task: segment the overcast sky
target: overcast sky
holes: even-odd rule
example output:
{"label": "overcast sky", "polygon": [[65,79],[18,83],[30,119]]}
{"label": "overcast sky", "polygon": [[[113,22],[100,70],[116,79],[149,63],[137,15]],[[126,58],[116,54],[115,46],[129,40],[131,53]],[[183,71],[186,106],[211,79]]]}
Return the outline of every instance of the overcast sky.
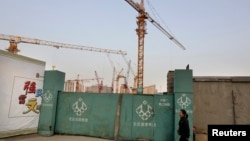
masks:
{"label": "overcast sky", "polygon": [[[205,1],[189,0],[145,0],[145,7],[150,16],[154,19],[180,42],[187,48],[183,50],[171,41],[159,30],[149,22],[147,21],[144,50],[144,86],[155,85],[157,86],[158,91],[166,91],[167,79],[167,72],[171,70],[180,69],[185,69],[186,65],[189,64],[194,76],[250,76],[250,13],[250,0],[209,0]],[[51,41],[116,50],[122,50],[127,52],[126,59],[132,61],[131,67],[132,71],[137,72],[137,66],[138,40],[135,29],[137,28],[136,20],[137,12],[125,0],[42,0],[38,1],[30,0],[7,0],[1,2],[0,9],[0,34],[15,35]],[[121,55],[113,54],[110,55],[111,63],[109,60],[106,53],[83,51],[72,49],[58,49],[48,46],[26,44],[22,43],[18,45],[20,51],[18,54],[41,60],[46,62],[46,70],[51,70],[54,64],[56,69],[66,73],[66,79],[76,79],[79,73],[81,79],[95,78],[95,70],[103,79],[104,84],[110,86],[113,74],[112,63],[113,63],[118,73],[123,67],[123,74],[126,75],[128,67]],[[8,41],[0,40],[0,49],[5,50],[9,45]],[[129,85],[133,86],[133,74],[129,73]],[[86,85],[96,84],[95,80],[94,82],[86,82]]]}

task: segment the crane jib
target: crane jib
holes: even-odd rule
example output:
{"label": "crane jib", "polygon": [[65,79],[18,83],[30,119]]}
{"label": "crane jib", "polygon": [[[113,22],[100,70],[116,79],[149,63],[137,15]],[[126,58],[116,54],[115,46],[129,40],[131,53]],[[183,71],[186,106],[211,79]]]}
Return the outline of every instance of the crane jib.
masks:
{"label": "crane jib", "polygon": [[[59,49],[60,48],[66,48],[73,49],[84,50],[98,52],[103,52],[107,53],[116,54],[126,55],[128,54],[124,51],[120,50],[115,50],[100,48],[93,47],[89,46],[75,45],[62,43],[50,41],[43,40],[31,38],[18,36],[2,34],[0,34],[0,40],[6,40],[13,44],[9,47],[8,51],[11,52],[16,53],[17,49],[17,44],[20,43],[24,43],[40,45],[51,46]],[[15,45],[15,47],[12,46]]]}

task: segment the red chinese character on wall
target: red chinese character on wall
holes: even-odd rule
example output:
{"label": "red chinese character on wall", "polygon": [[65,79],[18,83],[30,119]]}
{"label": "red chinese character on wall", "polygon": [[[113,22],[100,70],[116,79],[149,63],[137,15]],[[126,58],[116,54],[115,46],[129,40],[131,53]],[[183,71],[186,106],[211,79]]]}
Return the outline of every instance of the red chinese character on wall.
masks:
{"label": "red chinese character on wall", "polygon": [[26,90],[26,96],[27,94],[28,93],[34,93],[35,95],[36,87],[36,83],[35,82],[27,81],[26,81],[24,86],[24,90]]}
{"label": "red chinese character on wall", "polygon": [[27,96],[25,95],[20,95],[19,98],[19,104],[25,104],[25,100]]}
{"label": "red chinese character on wall", "polygon": [[23,90],[25,90],[25,94],[19,96],[19,104],[25,104],[25,100],[27,96],[25,96],[29,93],[31,93],[35,94],[36,90],[36,83],[34,82],[28,81],[27,80],[24,84]]}

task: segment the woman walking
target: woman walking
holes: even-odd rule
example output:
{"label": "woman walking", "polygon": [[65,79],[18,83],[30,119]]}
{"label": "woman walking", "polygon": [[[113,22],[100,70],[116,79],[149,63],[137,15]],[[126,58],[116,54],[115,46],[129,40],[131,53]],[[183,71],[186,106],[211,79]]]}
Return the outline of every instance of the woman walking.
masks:
{"label": "woman walking", "polygon": [[179,141],[188,141],[190,136],[190,130],[189,125],[188,116],[187,112],[183,109],[182,108],[179,112],[180,119],[179,122],[178,135],[179,133],[180,137]]}

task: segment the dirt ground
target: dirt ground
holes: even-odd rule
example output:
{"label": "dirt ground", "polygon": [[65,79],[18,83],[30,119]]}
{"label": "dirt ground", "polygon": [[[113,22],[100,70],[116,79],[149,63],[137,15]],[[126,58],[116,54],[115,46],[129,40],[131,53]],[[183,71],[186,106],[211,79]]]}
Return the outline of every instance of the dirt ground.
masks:
{"label": "dirt ground", "polygon": [[63,135],[55,135],[47,137],[46,136],[42,136],[38,134],[30,134],[28,135],[23,135],[11,137],[5,138],[0,139],[0,141],[113,141],[111,140],[105,139],[92,137],[82,136]]}

